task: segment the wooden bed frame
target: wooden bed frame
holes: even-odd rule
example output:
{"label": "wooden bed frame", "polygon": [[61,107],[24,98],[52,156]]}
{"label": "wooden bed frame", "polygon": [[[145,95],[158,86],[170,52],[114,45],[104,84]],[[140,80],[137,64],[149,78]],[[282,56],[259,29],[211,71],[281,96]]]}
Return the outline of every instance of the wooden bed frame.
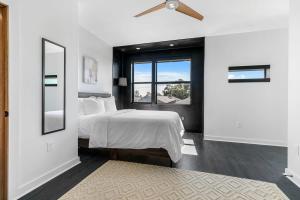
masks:
{"label": "wooden bed frame", "polygon": [[[122,156],[122,159],[129,160],[126,158],[131,158],[129,157],[133,156],[154,157],[168,161],[170,167],[173,167],[173,163],[168,153],[165,149],[159,148],[161,149],[120,149],[102,148],[96,148],[98,149],[96,150],[109,152],[110,159],[115,160],[119,160]],[[87,98],[92,96],[97,97],[107,98],[111,96],[111,94],[105,93],[79,93],[78,96],[80,98]],[[89,149],[89,139],[85,139],[79,138],[78,141],[79,148],[88,149]]]}
{"label": "wooden bed frame", "polygon": [[[129,160],[130,157],[138,156],[158,158],[164,160],[168,162],[168,166],[173,167],[173,163],[168,153],[165,149],[139,149],[124,149],[106,148],[96,148],[97,151],[109,152],[109,158],[112,160]],[[90,149],[89,146],[89,139],[85,139],[79,138],[78,140],[79,148],[84,149]]]}

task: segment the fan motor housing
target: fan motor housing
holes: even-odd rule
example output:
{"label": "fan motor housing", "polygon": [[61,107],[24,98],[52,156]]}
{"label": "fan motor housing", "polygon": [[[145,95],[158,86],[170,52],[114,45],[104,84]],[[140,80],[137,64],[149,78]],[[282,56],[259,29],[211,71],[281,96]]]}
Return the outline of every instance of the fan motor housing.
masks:
{"label": "fan motor housing", "polygon": [[166,8],[172,10],[173,10],[177,9],[179,5],[179,1],[177,0],[167,0],[166,3]]}

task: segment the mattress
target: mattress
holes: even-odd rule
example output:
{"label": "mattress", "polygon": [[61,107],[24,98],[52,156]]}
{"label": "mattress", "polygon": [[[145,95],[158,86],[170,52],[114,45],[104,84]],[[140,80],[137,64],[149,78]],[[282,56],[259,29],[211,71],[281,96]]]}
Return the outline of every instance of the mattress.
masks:
{"label": "mattress", "polygon": [[84,139],[89,138],[89,148],[108,148],[131,149],[164,148],[163,149],[167,150],[173,162],[178,162],[181,158],[181,148],[183,144],[182,136],[184,132],[184,128],[180,117],[177,112],[163,111],[129,110],[120,110],[115,112],[81,116],[80,115],[79,132],[79,137]]}

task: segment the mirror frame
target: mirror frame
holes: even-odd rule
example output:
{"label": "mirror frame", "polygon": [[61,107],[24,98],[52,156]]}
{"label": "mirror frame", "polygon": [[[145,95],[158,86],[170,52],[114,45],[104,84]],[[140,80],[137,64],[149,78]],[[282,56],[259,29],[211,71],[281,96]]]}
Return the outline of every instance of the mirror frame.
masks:
{"label": "mirror frame", "polygon": [[[63,46],[47,39],[46,38],[42,38],[42,135],[47,135],[53,133],[62,131],[66,129],[66,47]],[[63,95],[64,100],[63,105],[63,110],[64,114],[63,119],[63,128],[52,131],[46,132],[44,131],[45,127],[45,66],[45,46],[46,42],[51,43],[60,47],[64,49],[64,77],[63,75],[64,79]]]}

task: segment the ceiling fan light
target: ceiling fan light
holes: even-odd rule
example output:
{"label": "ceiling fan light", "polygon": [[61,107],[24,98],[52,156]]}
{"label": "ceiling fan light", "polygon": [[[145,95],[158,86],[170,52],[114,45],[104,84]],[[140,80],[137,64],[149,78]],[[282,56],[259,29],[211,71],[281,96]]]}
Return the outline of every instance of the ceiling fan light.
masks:
{"label": "ceiling fan light", "polygon": [[170,10],[174,10],[178,8],[179,4],[178,0],[167,0],[166,4],[166,8]]}

